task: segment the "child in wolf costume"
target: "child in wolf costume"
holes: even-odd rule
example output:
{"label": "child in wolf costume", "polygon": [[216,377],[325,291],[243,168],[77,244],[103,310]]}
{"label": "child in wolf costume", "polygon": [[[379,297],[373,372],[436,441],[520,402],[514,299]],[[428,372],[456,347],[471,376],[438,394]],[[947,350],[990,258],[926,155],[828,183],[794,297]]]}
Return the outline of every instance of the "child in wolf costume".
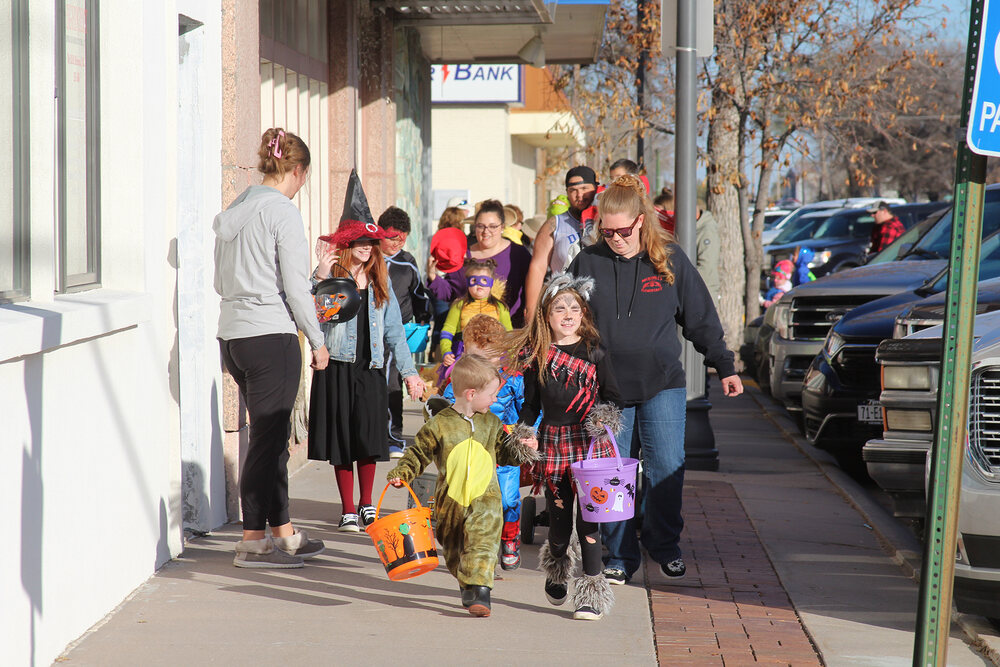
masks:
{"label": "child in wolf costume", "polygon": [[501,494],[496,472],[496,465],[514,465],[537,460],[537,443],[530,429],[517,428],[507,437],[499,419],[490,412],[490,406],[496,401],[500,378],[495,367],[481,356],[466,354],[455,363],[451,378],[455,393],[455,404],[439,411],[422,427],[396,466],[386,476],[393,486],[412,481],[433,461],[438,470],[435,498],[436,537],[443,547],[446,565],[460,585],[462,603],[473,616],[486,617],[491,613],[490,599],[503,521]]}
{"label": "child in wolf costume", "polygon": [[[519,418],[522,424],[533,424],[541,411],[542,417],[538,438],[541,460],[534,464],[535,491],[544,489],[549,519],[549,535],[540,552],[540,561],[546,576],[544,588],[548,601],[560,606],[568,597],[568,584],[575,566],[575,556],[569,548],[576,500],[570,464],[586,458],[591,437],[598,437],[595,456],[610,456],[614,454],[603,427],[607,426],[614,432],[620,429],[620,397],[607,353],[602,346],[587,303],[594,284],[592,279],[561,274],[552,278],[544,290],[538,311],[530,327],[511,336],[506,358],[517,358],[525,379],[525,401]],[[603,572],[599,525],[583,520],[578,512],[576,523],[583,563],[583,575],[576,579],[573,599],[575,620],[598,620],[609,610],[615,600]]]}

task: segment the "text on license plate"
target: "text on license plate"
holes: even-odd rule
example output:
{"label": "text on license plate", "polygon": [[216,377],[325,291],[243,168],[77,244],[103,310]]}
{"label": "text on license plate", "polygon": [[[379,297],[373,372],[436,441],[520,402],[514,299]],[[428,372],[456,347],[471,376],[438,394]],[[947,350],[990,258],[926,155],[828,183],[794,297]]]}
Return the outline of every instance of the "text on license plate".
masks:
{"label": "text on license plate", "polygon": [[858,412],[858,420],[865,423],[882,424],[882,405],[877,401],[872,400],[864,403],[860,403],[857,408]]}

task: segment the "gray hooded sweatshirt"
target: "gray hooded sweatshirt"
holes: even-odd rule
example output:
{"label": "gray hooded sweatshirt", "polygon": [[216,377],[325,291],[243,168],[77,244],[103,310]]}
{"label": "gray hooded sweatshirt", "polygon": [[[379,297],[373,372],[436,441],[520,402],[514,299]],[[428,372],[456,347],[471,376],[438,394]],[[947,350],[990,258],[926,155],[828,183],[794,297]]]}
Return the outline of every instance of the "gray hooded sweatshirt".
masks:
{"label": "gray hooded sweatshirt", "polygon": [[296,333],[296,328],[302,330],[314,351],[325,343],[319,327],[309,277],[309,250],[300,213],[290,199],[273,187],[254,185],[246,189],[227,209],[216,216],[212,227],[217,236],[215,247],[215,289],[222,298],[218,332],[218,339],[227,340],[271,334]]}

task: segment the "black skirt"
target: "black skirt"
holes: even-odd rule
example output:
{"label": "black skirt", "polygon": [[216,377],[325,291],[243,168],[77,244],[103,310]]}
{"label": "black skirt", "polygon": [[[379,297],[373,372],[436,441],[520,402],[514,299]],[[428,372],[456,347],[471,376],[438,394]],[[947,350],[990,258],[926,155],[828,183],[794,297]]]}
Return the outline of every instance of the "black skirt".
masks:
{"label": "black skirt", "polygon": [[313,460],[325,460],[334,465],[344,465],[374,457],[380,460],[388,460],[388,391],[385,369],[370,369],[371,358],[366,290],[362,290],[362,308],[356,317],[358,322],[357,353],[355,362],[330,362],[326,370],[314,371],[312,384],[309,416],[308,457]]}

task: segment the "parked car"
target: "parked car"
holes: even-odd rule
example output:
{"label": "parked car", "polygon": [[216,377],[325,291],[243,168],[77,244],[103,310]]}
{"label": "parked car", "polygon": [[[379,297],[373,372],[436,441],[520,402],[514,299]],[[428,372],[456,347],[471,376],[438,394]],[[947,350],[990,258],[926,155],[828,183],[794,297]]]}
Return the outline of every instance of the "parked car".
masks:
{"label": "parked car", "polygon": [[[794,262],[800,248],[811,248],[815,258],[808,264],[814,275],[818,277],[866,263],[874,221],[873,216],[864,209],[836,209],[824,221],[809,232],[808,236],[797,238],[790,242],[779,245],[780,236],[774,245],[764,248],[764,268],[768,273],[777,261],[789,258]],[[950,205],[943,202],[896,205],[892,209],[907,230],[931,214]]]}
{"label": "parked car", "polygon": [[907,230],[887,247],[866,261],[867,265],[899,260],[906,256],[930,229],[945,215],[950,212],[950,204],[940,209],[936,210]]}
{"label": "parked car", "polygon": [[[1000,619],[1000,498],[1000,431],[995,426],[1000,417],[1000,310],[976,316],[969,411],[969,430],[963,457],[954,581],[954,600],[959,611]],[[942,326],[935,326],[899,340],[886,341],[878,352],[883,365],[886,430],[881,441],[866,444],[866,454],[878,452],[880,460],[868,462],[874,479],[891,490],[899,514],[922,517],[923,502],[917,503],[903,495],[917,483],[926,498],[925,482],[935,427]],[[889,466],[890,459],[907,465]]]}
{"label": "parked car", "polygon": [[[868,473],[892,498],[896,516],[917,520],[924,516],[924,460],[931,443],[936,418],[937,374],[940,362],[941,339],[912,335],[943,324],[946,291],[911,304],[896,318],[893,338],[882,342],[876,350],[876,360],[882,370],[881,392],[879,398],[883,419],[883,434],[867,441],[861,451]],[[1000,278],[979,282],[977,298],[977,316],[1000,311]],[[977,331],[991,320],[977,317]],[[884,419],[891,414],[891,427]],[[904,370],[912,366],[918,370]]]}
{"label": "parked car", "polygon": [[[878,298],[917,288],[942,269],[950,252],[952,213],[950,208],[898,261],[875,263],[829,275],[819,280],[798,286],[785,294],[775,307],[781,307],[775,315],[775,332],[769,337],[767,360],[772,395],[793,411],[801,410],[800,401],[803,379],[813,359],[822,349],[827,334],[834,323],[850,310]],[[1000,229],[1000,183],[986,187],[982,233],[984,238]]]}
{"label": "parked car", "polygon": [[[875,359],[878,345],[893,336],[896,318],[909,307],[927,297],[943,293],[947,287],[948,267],[941,259],[927,262],[895,263],[912,268],[944,264],[939,273],[917,287],[871,301],[848,312],[834,324],[827,336],[822,351],[812,360],[803,382],[801,398],[806,438],[813,444],[832,453],[846,469],[857,470],[863,468],[862,449],[867,440],[880,437],[883,429],[882,410],[879,401],[879,366]],[[995,233],[983,242],[978,274],[984,281],[1000,277],[1000,233]],[[992,295],[993,283],[981,283],[986,286],[983,296],[988,299]],[[1000,285],[996,285],[996,296],[1000,298]]]}
{"label": "parked car", "polygon": [[772,229],[796,209],[780,208],[771,208],[764,211],[764,227],[765,231]]}
{"label": "parked car", "polygon": [[885,201],[891,205],[906,203],[904,199],[896,198],[881,198],[859,197],[857,198],[849,198],[819,201],[801,206],[777,223],[770,230],[766,230],[762,235],[762,245],[766,246],[772,244],[777,236],[787,225],[791,225],[803,215],[821,210],[845,208],[865,208],[881,201]]}

